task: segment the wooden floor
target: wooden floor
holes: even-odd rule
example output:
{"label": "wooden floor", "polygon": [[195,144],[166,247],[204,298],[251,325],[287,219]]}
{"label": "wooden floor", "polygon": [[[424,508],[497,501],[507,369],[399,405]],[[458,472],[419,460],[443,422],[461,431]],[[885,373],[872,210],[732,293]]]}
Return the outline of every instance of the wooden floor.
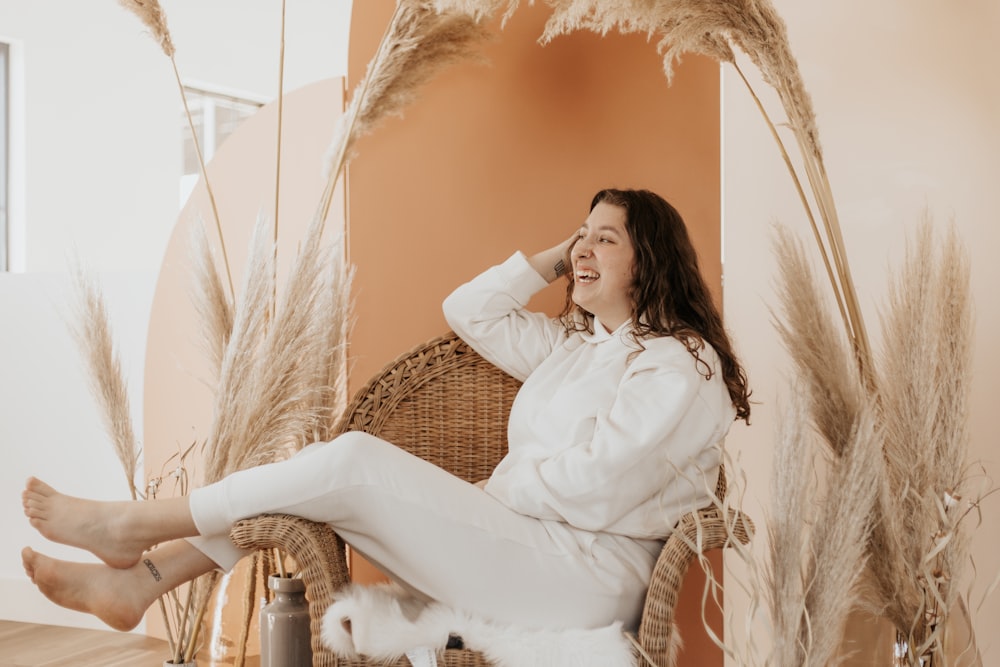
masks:
{"label": "wooden floor", "polygon": [[0,620],[0,667],[68,667],[72,665],[102,665],[108,667],[161,667],[165,658],[169,657],[166,642],[136,634],[41,625]]}
{"label": "wooden floor", "polygon": [[[169,657],[166,642],[141,635],[108,631],[79,629],[0,620],[0,667],[162,667],[164,660]],[[259,656],[248,660],[248,667],[259,665]],[[209,667],[208,663],[199,661],[199,667]]]}

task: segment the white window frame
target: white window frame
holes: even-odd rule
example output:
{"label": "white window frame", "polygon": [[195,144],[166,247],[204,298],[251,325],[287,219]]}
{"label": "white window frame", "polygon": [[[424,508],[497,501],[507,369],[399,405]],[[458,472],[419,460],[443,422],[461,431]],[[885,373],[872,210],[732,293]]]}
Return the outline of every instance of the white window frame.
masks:
{"label": "white window frame", "polygon": [[9,95],[9,47],[5,42],[0,42],[0,271],[4,272],[8,270],[8,229],[7,212],[8,208],[9,138],[8,103]]}
{"label": "white window frame", "polygon": [[25,145],[23,59],[22,43],[0,36],[0,46],[3,50],[0,78],[0,133],[0,190],[0,256],[0,272],[24,272],[26,268],[26,222],[24,204],[25,200]]}

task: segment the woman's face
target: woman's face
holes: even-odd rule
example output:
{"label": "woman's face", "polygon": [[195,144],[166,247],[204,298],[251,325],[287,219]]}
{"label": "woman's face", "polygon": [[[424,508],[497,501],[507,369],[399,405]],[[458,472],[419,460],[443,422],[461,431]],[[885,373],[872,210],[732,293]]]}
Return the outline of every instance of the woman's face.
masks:
{"label": "woman's face", "polygon": [[634,249],[626,228],[626,212],[624,208],[600,201],[594,208],[581,228],[578,239],[571,248],[571,255],[574,283],[572,297],[574,302],[588,312],[594,314],[609,331],[615,330],[632,316],[631,287],[634,269]]}

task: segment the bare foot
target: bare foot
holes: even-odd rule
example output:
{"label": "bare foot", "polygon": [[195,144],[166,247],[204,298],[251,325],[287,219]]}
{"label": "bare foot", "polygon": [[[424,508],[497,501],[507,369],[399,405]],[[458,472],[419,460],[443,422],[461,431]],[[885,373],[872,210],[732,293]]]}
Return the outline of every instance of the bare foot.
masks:
{"label": "bare foot", "polygon": [[75,563],[54,559],[25,548],[22,552],[22,559],[25,571],[31,580],[48,599],[61,606],[74,610],[92,614],[114,629],[122,631],[131,630],[139,624],[145,611],[155,598],[148,601],[143,597],[143,587],[137,584],[137,578],[132,570],[121,570],[98,564]]}
{"label": "bare foot", "polygon": [[87,500],[64,495],[36,478],[30,478],[22,495],[24,511],[32,526],[48,539],[52,541],[88,550],[113,568],[127,568],[138,562],[144,551],[151,543],[145,542],[129,528],[127,507],[130,502],[108,502]]}

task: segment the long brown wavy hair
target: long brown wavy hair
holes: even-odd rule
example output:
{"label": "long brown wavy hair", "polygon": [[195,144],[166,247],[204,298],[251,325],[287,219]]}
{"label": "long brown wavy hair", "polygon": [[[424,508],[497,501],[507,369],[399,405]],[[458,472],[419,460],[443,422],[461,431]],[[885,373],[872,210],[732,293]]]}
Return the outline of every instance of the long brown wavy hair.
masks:
{"label": "long brown wavy hair", "polygon": [[[708,343],[717,354],[725,383],[739,419],[749,422],[750,408],[747,376],[732,348],[731,342],[699,268],[697,255],[682,218],[675,208],[660,196],[648,190],[628,190],[606,189],[596,193],[591,203],[590,210],[602,202],[620,207],[626,211],[626,226],[635,254],[631,289],[632,313],[632,336],[641,347],[643,337],[670,336],[682,342],[695,360],[701,374],[708,380],[715,371],[699,354]],[[568,331],[584,329],[593,332],[593,316],[578,306],[572,299],[573,284],[571,271],[565,306],[559,318]]]}

